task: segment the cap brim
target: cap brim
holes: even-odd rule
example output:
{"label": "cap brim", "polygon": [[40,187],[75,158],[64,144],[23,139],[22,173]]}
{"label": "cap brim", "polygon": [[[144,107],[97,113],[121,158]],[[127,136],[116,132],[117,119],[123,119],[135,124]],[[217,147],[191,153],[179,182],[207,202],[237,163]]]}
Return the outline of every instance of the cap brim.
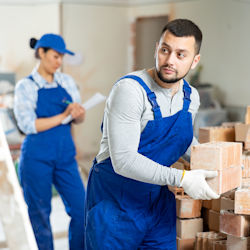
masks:
{"label": "cap brim", "polygon": [[64,54],[76,55],[75,54],[75,53],[71,51],[66,49],[64,50],[60,50],[52,48],[53,49],[59,53]]}

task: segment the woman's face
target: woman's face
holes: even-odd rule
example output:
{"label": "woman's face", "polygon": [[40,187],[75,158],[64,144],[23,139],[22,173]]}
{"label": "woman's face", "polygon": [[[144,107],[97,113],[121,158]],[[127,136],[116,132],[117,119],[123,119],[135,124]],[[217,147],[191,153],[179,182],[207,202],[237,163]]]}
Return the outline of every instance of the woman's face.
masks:
{"label": "woman's face", "polygon": [[40,66],[42,66],[45,71],[50,74],[54,74],[57,70],[58,69],[59,69],[62,64],[63,54],[61,54],[56,51],[52,49],[49,49],[46,53],[41,47],[39,52],[40,60]]}

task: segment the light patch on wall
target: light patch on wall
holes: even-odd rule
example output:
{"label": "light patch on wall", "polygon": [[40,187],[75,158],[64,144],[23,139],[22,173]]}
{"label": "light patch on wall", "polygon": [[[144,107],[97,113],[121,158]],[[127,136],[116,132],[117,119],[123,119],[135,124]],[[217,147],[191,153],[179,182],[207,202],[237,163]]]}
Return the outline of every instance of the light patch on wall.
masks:
{"label": "light patch on wall", "polygon": [[82,64],[83,64],[83,57],[81,53],[82,52],[75,52],[75,55],[71,56],[73,55],[69,55],[67,54],[65,55],[63,60],[65,64],[73,66],[78,66]]}

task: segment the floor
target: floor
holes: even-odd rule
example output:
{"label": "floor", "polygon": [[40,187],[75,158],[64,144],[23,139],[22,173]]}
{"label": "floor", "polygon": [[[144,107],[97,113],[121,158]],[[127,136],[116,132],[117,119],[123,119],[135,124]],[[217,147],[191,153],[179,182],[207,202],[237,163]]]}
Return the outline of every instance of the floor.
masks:
{"label": "floor", "polygon": [[[67,233],[69,221],[69,218],[64,209],[64,206],[59,196],[55,196],[52,200],[52,205],[51,224],[55,239],[54,242],[54,249],[57,250],[68,250],[68,244]],[[6,241],[5,240],[5,236],[3,230],[1,222],[0,225],[0,242]],[[2,250],[10,250],[7,248],[0,248]]]}

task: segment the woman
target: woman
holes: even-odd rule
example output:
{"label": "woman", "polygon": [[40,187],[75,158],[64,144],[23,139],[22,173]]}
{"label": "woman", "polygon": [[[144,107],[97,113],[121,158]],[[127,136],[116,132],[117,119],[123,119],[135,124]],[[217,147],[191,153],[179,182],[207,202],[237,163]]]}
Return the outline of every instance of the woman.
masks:
{"label": "woman", "polygon": [[66,49],[66,46],[62,37],[54,34],[45,34],[38,40],[32,38],[30,41],[31,48],[35,49],[35,56],[39,59],[39,63],[29,76],[19,81],[16,86],[15,93],[14,111],[20,129],[27,135],[22,145],[19,169],[20,177],[25,199],[28,206],[28,211],[38,246],[40,250],[49,250],[53,249],[53,242],[50,221],[52,189],[52,184],[54,184],[64,203],[67,212],[71,219],[69,227],[69,241],[70,249],[75,249],[79,250],[84,248],[84,205],[85,191],[79,173],[77,164],[75,157],[76,152],[71,133],[71,124],[62,125],[62,121],[70,114],[73,119],[73,123],[79,123],[83,122],[85,115],[85,110],[80,104],[80,96],[75,83],[71,77],[57,71],[61,67],[63,56],[66,53],[73,55],[74,53]]}

